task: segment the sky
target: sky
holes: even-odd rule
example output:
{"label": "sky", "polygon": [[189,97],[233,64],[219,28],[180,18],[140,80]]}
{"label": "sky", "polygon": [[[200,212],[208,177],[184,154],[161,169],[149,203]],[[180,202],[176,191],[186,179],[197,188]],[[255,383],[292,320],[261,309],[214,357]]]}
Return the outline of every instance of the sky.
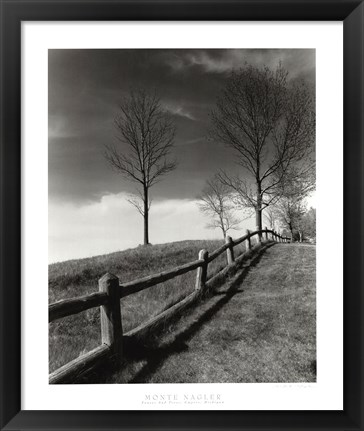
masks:
{"label": "sky", "polygon": [[[220,232],[206,228],[208,221],[198,210],[197,199],[207,180],[220,169],[235,172],[239,170],[232,150],[208,138],[209,115],[231,71],[248,64],[275,68],[279,62],[288,70],[290,79],[302,79],[313,85],[315,81],[315,51],[310,49],[234,50],[161,50],[157,49],[133,50],[57,50],[48,50],[48,120],[49,176],[48,180],[49,216],[49,262],[87,257],[137,246],[143,241],[143,221],[137,210],[126,201],[127,195],[135,191],[135,185],[111,169],[103,155],[105,146],[117,143],[114,120],[117,116],[119,104],[132,88],[143,88],[156,92],[160,98],[163,109],[171,115],[176,127],[173,156],[178,162],[177,168],[151,188],[150,243],[160,243],[188,239],[220,238]],[[231,232],[232,237],[238,237],[254,226],[253,220],[244,220],[239,231]]]}

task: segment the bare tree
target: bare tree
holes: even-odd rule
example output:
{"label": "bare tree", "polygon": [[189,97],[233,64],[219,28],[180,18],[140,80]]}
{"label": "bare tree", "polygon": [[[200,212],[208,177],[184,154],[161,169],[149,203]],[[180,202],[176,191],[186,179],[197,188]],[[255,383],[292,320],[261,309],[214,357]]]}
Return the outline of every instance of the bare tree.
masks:
{"label": "bare tree", "polygon": [[221,229],[224,238],[226,237],[227,233],[230,229],[235,229],[238,227],[239,223],[238,219],[234,216],[234,206],[232,202],[229,188],[215,176],[211,180],[207,181],[206,185],[202,192],[201,196],[199,197],[200,201],[199,206],[200,211],[211,219],[211,220],[207,227]]}
{"label": "bare tree", "polygon": [[277,208],[274,206],[270,206],[265,208],[264,215],[265,219],[268,225],[271,230],[275,230],[277,229],[278,219],[278,215]]}
{"label": "bare tree", "polygon": [[313,241],[317,240],[316,239],[316,209],[312,207],[310,207],[310,209],[304,214],[302,222],[303,228],[304,237],[309,238]]}
{"label": "bare tree", "polygon": [[305,223],[305,215],[307,211],[306,206],[305,199],[311,190],[311,185],[310,176],[305,179],[297,180],[290,179],[287,184],[284,185],[281,198],[275,207],[277,212],[278,219],[284,227],[288,228],[291,234],[291,240],[294,240],[295,233],[297,233],[300,241],[302,243]]}
{"label": "bare tree", "polygon": [[137,184],[137,194],[132,196],[127,200],[137,209],[144,219],[144,245],[149,244],[149,212],[151,203],[150,194],[150,188],[159,181],[162,177],[177,167],[175,161],[168,160],[173,145],[175,134],[175,126],[171,120],[162,108],[159,98],[155,94],[149,94],[143,90],[136,90],[123,100],[119,107],[119,114],[114,122],[117,132],[118,145],[106,146],[105,156],[111,167],[126,178]]}
{"label": "bare tree", "polygon": [[278,215],[279,219],[283,226],[289,229],[291,236],[291,241],[293,242],[296,231],[299,234],[300,242],[302,242],[302,229],[303,217],[306,211],[306,209],[302,201],[295,199],[291,199],[284,197],[279,201],[278,208]]}
{"label": "bare tree", "polygon": [[262,229],[262,210],[278,201],[282,195],[283,185],[287,184],[289,179],[302,176],[313,169],[313,162],[311,158],[314,148],[315,119],[313,99],[307,86],[303,83],[290,84],[287,79],[288,73],[280,65],[274,71],[266,67],[262,68],[248,66],[231,74],[226,87],[218,99],[216,108],[211,115],[213,137],[234,149],[238,157],[238,163],[243,169],[242,175],[232,176],[225,172],[220,172],[220,180],[232,189],[241,206],[253,208],[255,212],[257,231]]}

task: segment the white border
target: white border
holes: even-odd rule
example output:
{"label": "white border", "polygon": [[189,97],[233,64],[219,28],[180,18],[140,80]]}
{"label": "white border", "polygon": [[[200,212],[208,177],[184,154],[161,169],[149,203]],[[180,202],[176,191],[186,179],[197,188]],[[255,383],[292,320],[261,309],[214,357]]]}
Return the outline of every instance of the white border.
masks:
{"label": "white border", "polygon": [[[314,22],[286,23],[238,22],[221,23],[157,22],[99,23],[30,23],[22,22],[22,197],[22,248],[23,252],[22,299],[22,409],[58,410],[135,409],[169,409],[274,410],[278,409],[339,410],[343,409],[343,324],[342,301],[343,275],[342,259],[343,255],[342,239],[343,229],[342,107],[343,97],[343,23]],[[51,48],[124,48],[315,48],[317,63],[317,263],[317,289],[318,381],[314,384],[288,384],[128,385],[84,385],[54,386],[48,385],[47,264],[47,179],[48,175],[47,148],[47,50]],[[183,400],[184,393],[193,394],[219,395],[222,403],[206,404],[202,401],[195,404],[185,404]],[[143,404],[148,394],[171,394],[183,401],[179,404]],[[335,231],[335,236],[326,233]]]}

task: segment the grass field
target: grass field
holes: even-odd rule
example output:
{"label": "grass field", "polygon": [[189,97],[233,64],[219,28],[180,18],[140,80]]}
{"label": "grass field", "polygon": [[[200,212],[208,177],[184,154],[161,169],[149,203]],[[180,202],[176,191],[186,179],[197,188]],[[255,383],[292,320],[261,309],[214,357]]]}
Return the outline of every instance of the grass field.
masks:
{"label": "grass field", "polygon": [[255,258],[237,273],[235,278],[217,290],[215,294],[193,308],[190,313],[173,324],[170,331],[136,354],[131,353],[123,368],[106,378],[103,383],[212,383],[307,382],[316,382],[316,246],[296,244],[277,244],[257,254]]}
{"label": "grass field", "polygon": [[[160,335],[153,337],[125,352],[124,364],[119,370],[99,372],[89,376],[87,383],[199,383],[222,382],[316,382],[316,273],[315,246],[296,244],[267,244],[253,253],[242,265],[236,275],[175,322],[171,322]],[[146,247],[141,247],[107,255],[49,265],[49,302],[65,298],[81,296],[98,290],[97,281],[107,271],[116,274],[121,281],[128,281],[165,270],[196,259],[199,250],[203,248],[212,251],[221,245],[223,241],[186,241]],[[56,321],[49,325],[49,358],[51,371],[100,344],[99,309],[92,309],[85,312]],[[184,275],[121,300],[123,327],[126,332],[172,305],[193,291],[196,271]],[[225,254],[209,265],[209,278],[226,266]],[[237,255],[246,250],[241,246]]]}
{"label": "grass field", "polygon": [[[211,252],[220,246],[223,241],[185,241],[137,248],[90,258],[68,261],[49,265],[49,304],[62,299],[81,296],[98,291],[98,279],[107,272],[112,273],[119,277],[121,282],[126,282],[172,268],[197,259],[199,250],[206,249]],[[99,345],[101,341],[100,336],[99,309],[95,308],[51,323],[49,327],[49,368],[50,372],[73,359]],[[193,291],[194,287],[196,272],[194,271],[125,298],[121,302],[123,331],[126,332],[172,305]],[[225,254],[209,265],[209,276],[213,275],[226,265]]]}

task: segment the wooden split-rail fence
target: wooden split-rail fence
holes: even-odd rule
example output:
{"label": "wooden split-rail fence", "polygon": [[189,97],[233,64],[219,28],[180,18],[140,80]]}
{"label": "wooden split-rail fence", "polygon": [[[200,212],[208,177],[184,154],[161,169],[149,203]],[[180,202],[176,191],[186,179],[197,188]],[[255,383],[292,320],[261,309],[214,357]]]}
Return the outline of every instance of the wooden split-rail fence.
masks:
{"label": "wooden split-rail fence", "polygon": [[[252,247],[252,237],[257,236],[257,244],[263,241],[290,242],[289,237],[284,237],[273,230],[266,230],[249,231],[243,236],[235,240],[228,236],[225,243],[210,254],[205,250],[200,251],[197,260],[169,270],[140,279],[125,283],[119,283],[119,279],[114,275],[107,273],[99,280],[99,292],[76,298],[62,300],[49,305],[49,323],[61,318],[79,313],[92,308],[100,307],[101,337],[101,345],[89,352],[73,360],[51,373],[49,377],[49,383],[53,384],[66,383],[71,383],[108,359],[119,360],[123,357],[123,342],[126,338],[141,337],[153,328],[166,321],[198,299],[201,295],[213,282],[213,278],[207,280],[208,264],[226,251],[227,257],[227,266],[223,271],[229,268],[245,255],[243,254],[236,259],[234,257],[234,248],[246,240],[246,250],[250,251]],[[176,304],[144,323],[123,335],[121,314],[120,299],[194,270],[197,270],[194,292]]]}

